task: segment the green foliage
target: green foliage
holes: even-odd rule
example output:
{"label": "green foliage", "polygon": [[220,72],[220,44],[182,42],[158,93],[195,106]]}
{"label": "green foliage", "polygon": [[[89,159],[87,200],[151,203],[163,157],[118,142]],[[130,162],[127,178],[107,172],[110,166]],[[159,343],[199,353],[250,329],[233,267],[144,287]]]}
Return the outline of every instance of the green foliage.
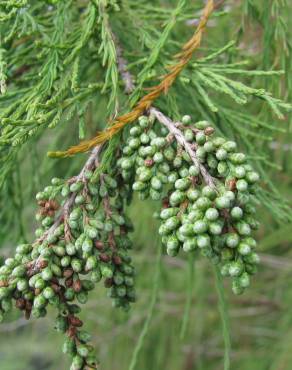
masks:
{"label": "green foliage", "polygon": [[[212,308],[214,277],[216,281],[225,347],[225,369],[234,367],[241,369],[290,369],[290,319],[287,315],[290,297],[288,270],[269,270],[289,263],[288,241],[292,217],[290,196],[291,178],[289,117],[292,93],[291,81],[290,4],[285,1],[246,0],[236,4],[228,1],[212,15],[203,44],[192,63],[187,66],[169,91],[155,103],[156,111],[166,113],[176,121],[187,111],[196,123],[207,120],[227,142],[234,141],[260,175],[260,182],[257,186],[247,183],[251,199],[257,209],[254,221],[236,197],[247,189],[241,176],[242,166],[224,159],[222,148],[217,148],[219,167],[212,170],[202,154],[201,162],[221,186],[226,187],[225,162],[231,175],[238,174],[235,204],[226,212],[240,217],[240,208],[253,225],[260,219],[262,227],[256,233],[260,247],[275,256],[264,256],[260,273],[245,298],[230,298],[243,312],[261,307],[262,293],[274,308],[266,308],[268,317],[242,318],[250,330],[245,341],[238,333],[245,332],[231,310],[230,329],[224,287],[217,269],[211,277],[208,265],[201,259],[193,266],[194,252],[189,253],[189,278],[186,272],[185,257],[181,255],[170,261],[154,237],[160,226],[149,217],[154,209],[160,214],[154,203],[176,191],[187,192],[184,170],[194,171],[183,148],[174,140],[169,147],[183,152],[182,168],[178,164],[167,176],[158,170],[171,154],[158,149],[142,155],[143,160],[156,162],[146,169],[139,158],[127,175],[120,170],[121,157],[133,155],[147,144],[136,141],[135,126],[130,127],[104,145],[98,161],[91,162],[90,174],[81,170],[85,157],[56,160],[46,159],[46,151],[61,149],[93,135],[117,114],[129,111],[141,96],[165,73],[170,61],[191,34],[200,14],[204,2],[170,1],[99,0],[87,1],[42,1],[10,0],[0,2],[0,241],[4,257],[12,256],[16,241],[25,242],[29,249],[9,258],[1,268],[1,315],[6,316],[3,329],[13,327],[16,313],[9,313],[12,299],[28,314],[50,317],[35,324],[38,329],[50,327],[52,315],[57,316],[56,328],[67,336],[64,351],[74,355],[72,369],[90,366],[92,346],[85,344],[90,337],[79,328],[83,320],[93,331],[92,344],[98,348],[104,368],[178,368],[206,370],[218,365],[217,353],[223,359],[217,310]],[[96,283],[101,274],[115,305],[127,308],[135,296],[131,293],[133,277],[125,279],[123,266],[130,263],[129,252],[122,242],[116,247],[124,259],[121,266],[111,248],[110,225],[114,225],[115,237],[134,245],[131,255],[138,272],[136,285],[140,297],[131,314],[109,310],[101,288],[96,287],[80,318],[75,318],[75,298],[82,304],[87,300],[87,292],[93,288],[89,276]],[[212,238],[212,249],[196,248],[214,260],[230,259],[224,272],[241,273],[244,248],[235,247],[231,254],[218,249],[214,254]],[[47,367],[39,358],[47,357],[50,368],[68,368],[68,362],[60,357],[55,345],[47,342],[34,362],[37,369]],[[177,129],[193,147],[196,162],[204,146],[202,133],[178,125]],[[33,196],[52,179],[53,183],[38,195],[41,208],[37,216],[41,226],[37,231],[37,239],[32,243]],[[129,220],[127,200],[131,200],[130,211],[136,230],[132,239],[118,233],[120,219]],[[27,284],[29,272],[44,258],[45,263],[38,286],[31,289]],[[125,78],[133,78],[135,86],[130,95],[124,93]],[[141,203],[131,194],[133,181],[141,197],[154,199]],[[153,257],[159,250],[156,276],[152,287]],[[202,222],[217,215],[213,202],[210,212],[204,211]],[[56,227],[60,234],[53,244],[46,239]],[[74,289],[64,273],[67,268],[73,269]],[[74,245],[84,233],[89,238],[79,249]],[[191,238],[206,243],[209,230],[203,233]],[[154,131],[160,139],[167,135],[156,123]],[[91,247],[91,240],[104,242],[103,250]],[[185,241],[179,240],[179,248],[166,248],[171,255],[176,254]],[[191,213],[179,201],[183,218]],[[133,354],[133,345],[138,337],[136,321],[142,330]],[[242,293],[235,276],[232,290]],[[17,332],[20,341],[25,342],[21,324]],[[11,362],[4,357],[2,367],[9,370]],[[51,285],[57,282],[63,294],[56,293]],[[203,180],[203,175],[188,172],[188,176]],[[161,223],[169,225],[177,221],[169,217]],[[82,215],[76,220],[71,219],[80,207]],[[238,232],[238,228],[228,218],[227,224]],[[34,366],[29,359],[24,366],[30,370]],[[198,192],[206,191],[202,184],[196,184]],[[224,231],[221,242],[227,244],[227,235]],[[168,181],[179,172],[180,180]],[[212,343],[214,354],[205,350]],[[121,68],[121,58],[125,58],[127,65]],[[95,232],[100,220],[104,228]],[[176,297],[168,304],[168,293]],[[8,280],[16,266],[15,278]],[[228,243],[237,243],[233,234]],[[56,302],[65,294],[65,303]],[[63,318],[64,304],[69,314]],[[241,348],[248,349],[248,356],[241,352]],[[234,341],[230,349],[230,330]],[[145,127],[143,141],[149,135]],[[53,305],[58,312],[47,311]],[[187,297],[181,294],[185,285]],[[29,325],[23,332],[29,336]],[[244,171],[251,172],[248,164]],[[125,77],[124,70],[132,74]]]}

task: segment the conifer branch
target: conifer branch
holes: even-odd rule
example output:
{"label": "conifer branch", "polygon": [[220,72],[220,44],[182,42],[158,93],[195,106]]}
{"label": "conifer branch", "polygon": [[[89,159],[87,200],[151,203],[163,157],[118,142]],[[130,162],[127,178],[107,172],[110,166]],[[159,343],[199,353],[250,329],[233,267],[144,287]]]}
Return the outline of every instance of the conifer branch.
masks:
{"label": "conifer branch", "polygon": [[206,27],[208,20],[214,9],[213,0],[208,0],[205,6],[198,26],[192,37],[181,47],[182,51],[175,56],[176,62],[169,67],[169,71],[163,78],[161,82],[151,89],[151,92],[142,97],[133,109],[132,111],[116,118],[109,128],[108,128],[90,140],[84,141],[77,145],[70,148],[64,152],[50,152],[50,157],[65,157],[88,151],[95,146],[108,140],[128,124],[133,122],[139,118],[146,110],[150,108],[154,101],[163,94],[167,92],[182,71],[189,63],[195,51],[201,45],[202,37]]}
{"label": "conifer branch", "polygon": [[[135,300],[134,241],[128,235],[133,229],[128,205],[135,206],[137,197],[143,203],[139,218],[147,216],[144,211],[156,203],[154,217],[159,224],[157,235],[163,246],[159,251],[173,257],[186,253],[191,259],[189,284],[181,335],[185,332],[191,307],[192,260],[200,255],[215,265],[225,347],[225,369],[231,368],[229,326],[222,277],[228,279],[235,294],[241,294],[248,288],[259,263],[256,238],[263,235],[265,226],[257,233],[261,218],[271,225],[292,219],[291,208],[283,198],[289,184],[289,162],[284,154],[288,149],[286,127],[291,98],[291,48],[288,29],[288,1],[270,1],[270,7],[261,7],[262,0],[245,0],[233,9],[232,2],[219,0],[195,2],[179,1],[95,0],[86,1],[60,0],[0,0],[0,225],[0,238],[5,259],[0,258],[0,321],[8,331],[23,326],[23,320],[5,325],[15,305],[28,319],[44,318],[51,310],[56,313],[55,329],[65,336],[63,351],[72,357],[71,370],[97,369],[97,358],[88,332],[84,331],[80,313],[88,298],[100,297],[103,284],[114,307],[127,311]],[[89,138],[95,130],[103,130],[108,116],[112,120],[103,132],[88,145],[88,158],[54,162],[43,157],[43,152]],[[136,369],[154,313],[158,295],[155,283],[148,314],[129,363],[132,370]],[[234,40],[224,45],[220,33],[224,32],[227,39],[235,33],[226,27],[226,18],[238,25],[242,16],[253,20],[245,29],[242,25]],[[41,190],[36,197],[39,207],[35,217],[38,225],[31,243],[26,238],[32,226],[20,220],[34,212],[32,202],[37,189]],[[214,11],[224,3],[224,9],[214,14],[207,27],[202,16],[202,3],[212,5]],[[176,50],[180,50],[182,37],[191,32],[190,26],[203,26],[196,31],[190,45],[186,45],[181,54],[172,59]],[[201,44],[202,32],[210,27],[206,44]],[[190,60],[192,47],[197,47],[196,60]],[[176,277],[185,283],[185,269]],[[205,281],[204,268],[197,273]],[[193,366],[193,361],[186,358],[186,366]],[[172,267],[180,262],[172,257]],[[138,242],[146,238],[141,233]],[[159,272],[154,281],[159,283]],[[15,250],[8,252],[15,243]]]}
{"label": "conifer branch", "polygon": [[[68,218],[74,205],[74,202],[78,192],[72,192],[72,193],[62,206],[58,217],[51,227],[43,234],[41,238],[37,239],[34,244],[38,245],[54,234],[55,230],[59,227],[61,223],[64,223],[64,230],[65,240],[69,243],[71,239],[70,228],[68,225]],[[100,164],[99,157],[103,147],[103,143],[93,148],[90,155],[78,175],[67,180],[67,183],[71,185],[74,183],[82,182],[84,186],[83,194],[86,199],[88,189],[87,185],[89,180],[86,176],[86,171],[94,172]],[[122,49],[119,44],[117,38],[109,28],[109,31],[115,41],[115,48],[117,55],[117,65],[122,79],[125,85],[125,93],[131,93],[135,87],[133,76],[127,71],[127,63],[122,54]],[[40,256],[33,265],[28,266],[31,275],[38,273],[41,269],[42,259]],[[109,196],[104,196],[104,206],[107,217],[110,217],[111,212],[110,207]],[[113,234],[110,233],[111,244],[114,245]],[[101,182],[104,183],[104,178],[101,174]]]}
{"label": "conifer branch", "polygon": [[[130,250],[133,244],[127,234],[132,230],[131,220],[126,215],[127,201],[132,200],[135,191],[141,200],[149,198],[160,203],[160,208],[156,215],[160,223],[158,232],[169,256],[176,256],[179,252],[200,253],[220,268],[220,273],[232,280],[232,291],[241,295],[250,283],[250,278],[256,271],[259,258],[255,251],[256,243],[251,231],[258,229],[257,201],[269,203],[274,196],[269,189],[264,191],[257,185],[260,177],[247,160],[252,159],[267,160],[264,155],[259,156],[247,136],[269,140],[266,130],[276,130],[272,125],[246,112],[237,111],[216,100],[216,92],[243,105],[250,96],[266,100],[278,117],[282,117],[282,109],[290,110],[289,105],[272,97],[265,91],[229,78],[236,74],[247,77],[280,75],[280,71],[245,70],[244,62],[227,63],[226,53],[235,44],[231,43],[218,49],[211,49],[207,56],[190,65],[192,54],[200,45],[207,20],[218,2],[207,0],[205,12],[193,37],[183,48],[161,83],[140,100],[134,110],[122,116],[101,134],[103,139],[112,139],[103,153],[104,140],[95,142],[85,150],[93,149],[79,174],[66,180],[56,178],[36,196],[41,209],[35,217],[39,222],[34,243],[19,245],[13,258],[8,258],[0,268],[0,321],[4,319],[14,303],[28,317],[45,317],[48,307],[53,306],[58,310],[56,328],[67,336],[63,351],[73,356],[72,369],[96,368],[97,364],[88,334],[78,329],[84,325],[77,315],[81,308],[75,303],[86,304],[89,291],[103,279],[115,306],[128,310],[135,300],[134,275]],[[7,82],[8,91],[0,96],[1,120],[1,162],[5,163],[4,173],[8,173],[6,159],[15,157],[16,151],[11,144],[19,147],[47,127],[54,128],[61,122],[64,114],[78,119],[80,141],[85,135],[85,115],[93,113],[97,122],[105,112],[104,101],[127,103],[131,108],[139,97],[145,81],[153,86],[153,77],[160,76],[168,58],[179,43],[171,31],[178,20],[184,24],[189,15],[182,0],[175,7],[160,14],[158,6],[154,13],[155,20],[139,32],[152,34],[149,39],[157,41],[148,58],[145,50],[137,50],[134,42],[127,48],[127,42],[120,31],[129,13],[123,9],[112,22],[125,48],[125,54],[110,25],[110,10],[120,8],[116,0],[97,0],[72,6],[71,0],[67,0],[51,6],[34,4],[21,10],[17,16],[14,34],[19,35],[22,23],[26,24],[25,31],[19,40],[11,40],[11,45],[18,45],[15,53],[5,44],[8,54],[0,52],[0,90]],[[134,369],[148,329],[157,297],[157,288],[154,292],[150,310],[130,366]],[[240,144],[248,148],[247,155],[237,151],[236,134],[240,134]],[[112,136],[130,122],[136,123],[122,135]],[[34,39],[40,50],[38,59],[31,44]],[[71,35],[64,34],[68,21],[72,22]],[[229,340],[225,326],[226,354],[229,355]],[[163,21],[165,26],[161,33],[154,27]],[[142,3],[141,8],[149,12],[152,4]],[[45,11],[46,24],[38,14],[40,9]],[[223,135],[217,136],[211,122],[216,122],[216,127]],[[181,119],[181,106],[190,109]],[[184,314],[186,319],[191,303],[190,297]],[[106,95],[100,106],[98,93]],[[151,14],[143,14],[142,19],[151,19]],[[157,97],[163,98],[159,101],[159,109],[155,107]],[[119,88],[120,84],[124,86],[124,96]],[[212,61],[220,56],[219,65]],[[135,1],[129,0],[130,6],[135,6]],[[132,39],[141,40],[134,33]],[[87,105],[93,100],[93,109]],[[169,90],[175,81],[175,89]],[[226,369],[230,363],[226,357]],[[282,211],[280,206],[274,213]]]}

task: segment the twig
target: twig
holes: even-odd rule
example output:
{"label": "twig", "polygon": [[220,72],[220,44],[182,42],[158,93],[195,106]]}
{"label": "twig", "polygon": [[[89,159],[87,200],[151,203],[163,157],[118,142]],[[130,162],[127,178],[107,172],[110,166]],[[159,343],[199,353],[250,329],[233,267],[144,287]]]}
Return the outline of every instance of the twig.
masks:
{"label": "twig", "polygon": [[196,152],[192,149],[191,144],[187,142],[182,132],[177,128],[175,123],[156,108],[152,107],[149,111],[153,116],[169,130],[171,134],[173,134],[179,144],[184,148],[191,158],[194,164],[198,167],[203,178],[206,184],[214,188],[216,187],[215,185],[214,178],[210,175],[206,169],[199,161],[196,155]]}
{"label": "twig", "polygon": [[128,94],[132,93],[135,87],[134,80],[133,82],[133,77],[127,69],[127,62],[124,58],[122,54],[122,49],[118,42],[117,37],[116,35],[112,33],[115,44],[117,57],[118,70],[125,85],[125,92]]}
{"label": "twig", "polygon": [[[46,232],[41,238],[36,241],[36,243],[42,242],[45,239],[53,234],[53,233],[56,229],[61,223],[61,222],[66,220],[74,203],[77,194],[78,193],[74,192],[63,205],[63,209],[59,216],[52,226]],[[90,155],[78,176],[74,177],[74,182],[82,181],[83,182],[88,182],[84,175],[87,170],[91,170],[96,167],[96,164],[97,160],[102,148],[102,144],[93,149]]]}

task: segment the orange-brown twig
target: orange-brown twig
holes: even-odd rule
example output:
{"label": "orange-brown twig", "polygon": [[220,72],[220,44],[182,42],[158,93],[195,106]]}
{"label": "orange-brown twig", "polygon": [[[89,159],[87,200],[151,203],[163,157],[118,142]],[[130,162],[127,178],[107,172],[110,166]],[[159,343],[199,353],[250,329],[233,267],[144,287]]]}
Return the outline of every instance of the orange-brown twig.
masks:
{"label": "orange-brown twig", "polygon": [[87,151],[99,144],[100,144],[108,140],[125,126],[137,120],[145,111],[149,109],[155,100],[164,93],[167,93],[168,89],[172,86],[177,77],[191,59],[194,52],[201,44],[202,36],[209,18],[214,9],[214,4],[213,0],[208,0],[205,7],[197,29],[189,41],[183,45],[181,52],[174,57],[178,61],[173,65],[169,67],[169,72],[165,75],[160,83],[153,87],[149,93],[142,97],[133,109],[133,110],[116,118],[104,131],[99,133],[90,140],[84,141],[77,145],[70,148],[64,152],[50,152],[49,155],[55,157],[63,157],[70,156]]}

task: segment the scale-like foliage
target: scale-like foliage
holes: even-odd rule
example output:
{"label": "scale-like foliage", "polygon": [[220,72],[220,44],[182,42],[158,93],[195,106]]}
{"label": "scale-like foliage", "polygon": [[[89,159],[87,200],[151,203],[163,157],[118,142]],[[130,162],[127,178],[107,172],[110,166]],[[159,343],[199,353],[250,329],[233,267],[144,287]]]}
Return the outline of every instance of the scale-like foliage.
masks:
{"label": "scale-like foliage", "polygon": [[[184,0],[169,3],[125,0],[59,1],[0,0],[0,220],[1,224],[0,239],[4,246],[21,239],[14,256],[5,260],[0,268],[0,318],[4,319],[14,303],[28,318],[45,316],[50,305],[57,309],[56,329],[66,334],[64,351],[73,356],[72,370],[97,368],[97,361],[87,333],[79,329],[84,323],[77,316],[88,295],[99,281],[103,280],[114,305],[128,310],[131,302],[135,302],[134,269],[130,252],[133,243],[127,234],[132,230],[132,223],[127,214],[128,205],[134,202],[133,192],[138,192],[140,199],[159,201],[162,209],[154,215],[162,222],[158,232],[169,256],[176,256],[181,249],[190,253],[190,266],[198,250],[214,263],[226,346],[225,369],[229,369],[229,341],[225,298],[220,274],[232,278],[232,291],[240,295],[249,284],[260,258],[255,252],[256,242],[250,233],[259,227],[258,207],[266,206],[275,221],[292,220],[291,208],[269,176],[271,171],[280,170],[274,162],[270,144],[287,129],[283,124],[292,108],[288,101],[291,94],[290,81],[287,77],[291,68],[291,50],[283,11],[288,5],[277,1],[262,10],[262,1],[244,1],[241,8],[207,0],[200,20],[202,4],[193,5]],[[248,21],[263,28],[263,54],[255,50],[248,56],[244,44]],[[217,40],[216,27],[240,11],[243,19],[237,35],[227,35],[236,40]],[[30,243],[31,221],[27,222],[26,204],[52,177],[51,184],[36,194],[38,202],[36,240]],[[149,313],[130,365],[131,370],[135,368],[157,299],[158,269]],[[45,159],[45,153],[68,148],[71,144],[76,149],[64,153],[71,154],[92,150],[83,168],[79,158],[59,159]],[[186,305],[182,336],[186,329],[191,302],[191,294]],[[202,38],[209,18],[206,42],[202,45]],[[161,248],[157,262],[161,266]],[[193,35],[193,25],[198,27]]]}

